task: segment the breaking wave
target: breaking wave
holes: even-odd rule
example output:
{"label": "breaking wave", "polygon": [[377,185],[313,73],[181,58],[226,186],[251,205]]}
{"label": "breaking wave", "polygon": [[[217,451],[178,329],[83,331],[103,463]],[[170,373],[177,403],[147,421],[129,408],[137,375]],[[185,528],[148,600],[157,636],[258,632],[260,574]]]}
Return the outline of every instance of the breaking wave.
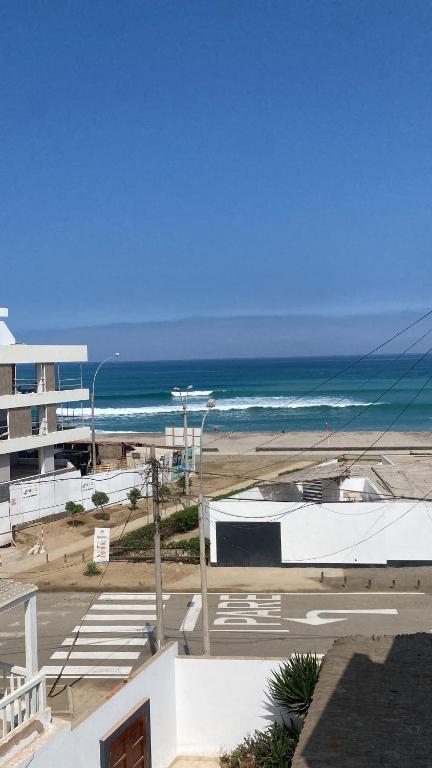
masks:
{"label": "breaking wave", "polygon": [[[273,397],[241,397],[229,399],[220,399],[215,401],[215,411],[225,412],[230,411],[245,411],[255,409],[302,409],[325,408],[351,408],[356,407],[363,408],[374,405],[382,405],[382,402],[371,402],[359,401],[348,398],[325,397],[297,398],[281,396]],[[95,415],[99,418],[125,418],[137,416],[151,416],[159,414],[181,413],[182,409],[181,403],[169,403],[158,405],[119,407],[95,407]],[[205,408],[205,403],[190,403],[187,408],[191,412],[202,412]],[[85,407],[82,412],[85,417],[90,417],[92,409]],[[61,408],[57,412],[61,414]],[[76,410],[81,412],[81,408]]]}

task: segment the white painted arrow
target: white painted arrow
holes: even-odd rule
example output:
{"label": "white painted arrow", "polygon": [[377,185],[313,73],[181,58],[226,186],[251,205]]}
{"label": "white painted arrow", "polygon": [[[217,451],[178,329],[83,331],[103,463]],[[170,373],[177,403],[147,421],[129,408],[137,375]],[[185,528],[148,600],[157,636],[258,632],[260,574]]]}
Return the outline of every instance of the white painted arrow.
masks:
{"label": "white painted arrow", "polygon": [[346,618],[321,618],[319,614],[363,614],[394,615],[398,615],[398,610],[393,608],[383,609],[343,610],[312,610],[307,612],[305,618],[286,618],[286,620],[315,626],[330,623],[346,620]]}

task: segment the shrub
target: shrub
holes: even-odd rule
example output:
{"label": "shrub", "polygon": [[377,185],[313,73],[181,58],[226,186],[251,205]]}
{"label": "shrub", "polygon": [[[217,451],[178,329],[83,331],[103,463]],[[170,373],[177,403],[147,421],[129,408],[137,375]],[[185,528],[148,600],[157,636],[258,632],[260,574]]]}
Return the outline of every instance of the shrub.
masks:
{"label": "shrub", "polygon": [[83,505],[72,501],[68,501],[65,505],[65,511],[71,515],[72,519],[72,526],[77,524],[76,516],[85,512],[85,509]]}
{"label": "shrub", "polygon": [[110,513],[106,511],[102,511],[100,512],[94,513],[93,517],[98,520],[102,520],[106,521],[110,519]]}
{"label": "shrub", "polygon": [[[160,523],[161,539],[165,540],[178,533],[182,533],[190,531],[198,527],[198,507],[195,505],[179,511],[168,517],[161,519]],[[146,549],[145,544],[150,544],[147,548],[151,548],[153,542],[154,530],[154,524],[150,523],[140,528],[125,535],[122,539],[122,544],[131,550],[136,549]]]}
{"label": "shrub", "polygon": [[277,703],[285,708],[290,713],[301,716],[306,714],[312,700],[314,689],[318,679],[321,663],[314,654],[296,654],[290,659],[282,664],[277,671],[273,672],[272,677],[269,681],[269,689],[272,696]]}
{"label": "shrub", "polygon": [[289,724],[281,724],[274,723],[263,731],[257,731],[251,736],[247,736],[241,744],[230,753],[222,756],[221,763],[228,768],[288,768],[290,767],[299,736],[299,731],[291,721]]}
{"label": "shrub", "polygon": [[[183,551],[193,556],[199,556],[200,550],[199,537],[193,537],[188,539],[183,539],[176,541],[170,542],[165,545],[166,548],[174,549],[178,549]],[[206,555],[209,555],[210,547],[210,542],[207,538],[205,541],[206,547]]]}
{"label": "shrub", "polygon": [[100,507],[103,509],[104,505],[108,504],[109,503],[109,499],[108,495],[104,492],[99,491],[95,491],[92,496],[91,499],[95,507]]}
{"label": "shrub", "polygon": [[89,561],[88,563],[87,561],[86,567],[84,571],[84,575],[89,576],[99,575],[100,571],[98,564],[93,561]]}
{"label": "shrub", "polygon": [[127,497],[130,503],[133,510],[137,508],[137,504],[138,500],[142,497],[141,491],[138,488],[134,487],[128,492]]}

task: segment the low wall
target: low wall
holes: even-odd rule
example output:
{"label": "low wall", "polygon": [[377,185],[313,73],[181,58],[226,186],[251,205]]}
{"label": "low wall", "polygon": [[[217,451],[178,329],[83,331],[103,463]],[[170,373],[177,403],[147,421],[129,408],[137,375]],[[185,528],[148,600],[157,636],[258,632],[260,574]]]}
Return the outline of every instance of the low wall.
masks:
{"label": "low wall", "polygon": [[[150,698],[150,711],[152,758],[152,768],[167,768],[177,755],[177,739],[175,681],[175,660],[177,652],[177,644],[173,643],[147,663],[138,674],[125,685],[120,688],[85,719],[72,729],[68,723],[50,739],[49,732],[41,738],[42,745],[34,744],[30,768],[52,768],[60,764],[62,768],[100,768],[100,740],[133,709],[144,699]],[[17,768],[25,768],[29,765],[28,756],[16,762]]]}
{"label": "low wall", "polygon": [[278,714],[267,694],[268,682],[271,671],[279,667],[280,661],[275,659],[178,657],[176,663],[177,731],[177,744],[178,754],[184,756],[202,755],[215,756],[233,748],[242,741],[245,736],[257,729],[266,728],[274,721]]}

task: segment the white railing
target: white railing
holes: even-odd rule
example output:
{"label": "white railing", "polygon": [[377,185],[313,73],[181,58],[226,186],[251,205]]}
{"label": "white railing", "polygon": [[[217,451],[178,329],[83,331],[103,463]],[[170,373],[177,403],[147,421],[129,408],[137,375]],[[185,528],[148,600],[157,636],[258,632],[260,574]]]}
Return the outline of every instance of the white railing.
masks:
{"label": "white railing", "polygon": [[44,674],[37,674],[25,682],[25,670],[15,667],[11,671],[9,677],[10,692],[6,691],[4,696],[0,700],[0,742],[12,734],[21,726],[34,717],[44,712],[46,708],[46,691]]}

